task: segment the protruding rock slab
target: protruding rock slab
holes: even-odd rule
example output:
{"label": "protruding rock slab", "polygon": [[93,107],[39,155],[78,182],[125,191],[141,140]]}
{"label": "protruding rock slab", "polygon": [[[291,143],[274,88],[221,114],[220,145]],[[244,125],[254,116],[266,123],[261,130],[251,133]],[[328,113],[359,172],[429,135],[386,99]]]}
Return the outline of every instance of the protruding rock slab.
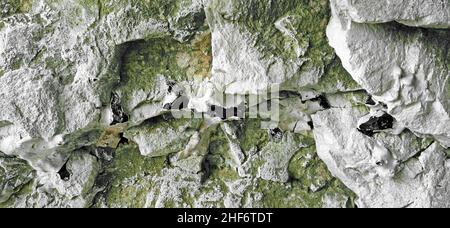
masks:
{"label": "protruding rock slab", "polygon": [[450,28],[450,2],[446,0],[429,0],[425,1],[421,0],[361,0],[357,1],[349,0],[332,0],[333,3],[340,8],[346,11],[353,21],[360,23],[383,23],[395,21],[406,25],[413,26],[433,28]]}
{"label": "protruding rock slab", "polygon": [[345,68],[359,84],[371,94],[374,99],[387,105],[387,110],[396,120],[407,128],[419,134],[432,136],[445,146],[450,146],[450,88],[448,83],[450,78],[449,67],[450,58],[448,51],[450,44],[449,32],[408,27],[393,23],[376,25],[355,23],[349,17],[348,12],[338,4],[334,4],[332,19],[327,29],[327,33],[331,46],[335,48],[337,54],[341,59]]}
{"label": "protruding rock slab", "polygon": [[450,199],[443,197],[444,188],[449,185],[448,170],[448,162],[445,151],[438,143],[431,143],[426,140],[417,139],[413,134],[407,133],[397,136],[381,133],[373,137],[366,136],[357,130],[358,120],[364,113],[354,109],[331,109],[326,111],[320,112],[313,116],[315,127],[314,133],[317,144],[318,155],[327,165],[331,172],[359,196],[358,206],[363,207],[445,207],[450,205]]}

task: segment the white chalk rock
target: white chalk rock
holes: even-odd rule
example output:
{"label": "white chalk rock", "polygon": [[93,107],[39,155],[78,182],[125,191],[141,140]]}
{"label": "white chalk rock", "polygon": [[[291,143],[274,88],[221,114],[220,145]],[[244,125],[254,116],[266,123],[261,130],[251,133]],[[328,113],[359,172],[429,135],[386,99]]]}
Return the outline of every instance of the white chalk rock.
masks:
{"label": "white chalk rock", "polygon": [[[100,121],[103,110],[109,108],[111,88],[119,79],[117,57],[120,45],[126,42],[144,38],[153,34],[160,34],[168,31],[167,23],[141,16],[132,18],[129,14],[139,14],[139,8],[129,6],[118,9],[102,17],[99,13],[99,6],[95,4],[87,6],[77,1],[71,0],[55,3],[43,0],[36,0],[28,13],[17,14],[0,19],[0,106],[2,110],[0,117],[0,142],[0,150],[8,154],[14,154],[34,164],[43,163],[53,159],[51,152],[38,150],[23,150],[22,144],[27,143],[25,147],[39,141],[39,146],[45,150],[55,149],[54,138],[73,134],[95,125],[108,124]],[[48,171],[48,166],[61,166],[60,158],[35,168]],[[39,152],[45,152],[48,156]]]}
{"label": "white chalk rock", "polygon": [[425,31],[421,29],[407,28],[391,24],[376,25],[353,23],[344,10],[336,6],[333,10],[333,16],[327,30],[327,35],[331,45],[341,59],[345,68],[359,84],[371,94],[374,99],[387,105],[387,110],[396,120],[407,128],[419,134],[432,136],[445,146],[450,147],[450,87],[448,83],[450,76],[448,65],[450,59],[447,51],[450,44],[449,33],[445,31]]}
{"label": "white chalk rock", "polygon": [[44,207],[53,208],[80,208],[89,207],[96,193],[91,191],[94,186],[95,180],[100,171],[100,164],[97,160],[97,158],[89,154],[84,151],[80,150],[68,159],[64,173],[37,172],[37,178],[31,182],[31,189],[27,190],[30,193],[20,194],[13,196],[15,207],[24,208],[30,207],[35,208],[40,208]]}
{"label": "white chalk rock", "polygon": [[[207,16],[212,34],[212,47],[213,53],[212,76],[211,81],[228,94],[243,94],[247,93],[256,94],[260,91],[265,90],[272,84],[280,84],[291,79],[299,72],[301,67],[306,60],[301,58],[306,52],[308,48],[308,44],[303,44],[296,39],[296,31],[290,31],[291,26],[290,23],[295,23],[295,17],[280,18],[276,23],[266,25],[276,28],[280,34],[284,36],[291,41],[287,48],[294,51],[296,55],[295,58],[285,59],[280,56],[269,53],[265,53],[262,48],[258,46],[258,34],[252,33],[247,27],[226,18],[228,16],[233,16],[240,17],[238,12],[226,12],[238,6],[237,1],[230,1],[214,0],[207,3],[211,6],[207,10]],[[231,14],[225,16],[223,12]]]}
{"label": "white chalk rock", "polygon": [[361,0],[357,1],[349,0],[332,0],[332,4],[346,11],[353,21],[360,23],[382,23],[394,21],[410,26],[416,26],[434,28],[450,28],[450,2],[446,0],[429,0],[425,1],[417,0]]}
{"label": "white chalk rock", "polygon": [[314,133],[317,144],[317,151],[320,158],[325,162],[332,173],[359,196],[357,204],[361,207],[444,207],[450,204],[448,198],[443,197],[445,193],[445,186],[449,185],[450,180],[448,176],[448,162],[445,151],[439,144],[416,138],[413,134],[407,133],[397,136],[381,133],[376,135],[372,138],[363,134],[357,130],[358,119],[366,113],[353,109],[330,109],[316,114],[312,116],[315,126]]}
{"label": "white chalk rock", "polygon": [[141,154],[145,156],[154,157],[163,156],[183,151],[188,145],[191,138],[194,134],[196,134],[201,122],[201,119],[191,119],[193,120],[185,119],[179,119],[175,120],[158,120],[161,122],[152,123],[151,121],[140,126],[132,128],[126,132],[125,136],[138,144]]}

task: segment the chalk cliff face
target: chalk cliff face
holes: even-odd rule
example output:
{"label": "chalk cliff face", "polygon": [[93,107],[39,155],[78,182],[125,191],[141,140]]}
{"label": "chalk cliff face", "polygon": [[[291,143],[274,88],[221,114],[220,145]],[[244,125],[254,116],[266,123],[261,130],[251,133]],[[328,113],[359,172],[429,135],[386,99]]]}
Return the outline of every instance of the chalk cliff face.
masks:
{"label": "chalk cliff face", "polygon": [[0,3],[0,176],[0,207],[411,207],[450,207],[450,163],[448,159],[450,142],[450,3],[445,0],[428,1],[270,0],[5,0]]}

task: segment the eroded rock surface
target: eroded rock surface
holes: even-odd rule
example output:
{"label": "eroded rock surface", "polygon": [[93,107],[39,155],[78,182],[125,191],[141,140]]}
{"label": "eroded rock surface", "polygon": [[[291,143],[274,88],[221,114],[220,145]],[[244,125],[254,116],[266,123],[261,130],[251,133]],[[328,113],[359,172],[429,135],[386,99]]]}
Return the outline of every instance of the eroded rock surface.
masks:
{"label": "eroded rock surface", "polygon": [[395,1],[385,0],[362,0],[358,1],[346,0],[333,0],[338,7],[346,11],[353,21],[360,23],[383,23],[395,21],[406,25],[411,26],[434,28],[450,28],[450,3],[445,0],[430,0],[426,1],[414,0],[399,0]]}
{"label": "eroded rock surface", "polygon": [[323,142],[317,145],[318,156],[329,166],[331,172],[339,178],[359,196],[358,206],[363,207],[427,207],[438,206],[447,207],[450,199],[443,199],[439,192],[443,188],[449,184],[446,152],[438,143],[425,139],[419,139],[410,132],[405,132],[400,135],[394,135],[387,133],[381,133],[372,138],[360,132],[357,128],[358,119],[365,114],[356,109],[332,109],[315,114],[313,118],[316,127],[314,131],[316,141]]}
{"label": "eroded rock surface", "polygon": [[448,149],[450,144],[449,113],[449,63],[448,4],[444,1],[396,1],[298,0],[151,0],[6,0],[0,3],[0,157],[0,207],[305,207],[448,207],[449,172]]}
{"label": "eroded rock surface", "polygon": [[450,121],[449,72],[449,31],[438,31],[404,27],[394,23],[376,25],[356,23],[348,15],[344,9],[339,6],[340,1],[333,1],[333,16],[327,31],[331,46],[335,48],[344,66],[358,83],[372,95],[374,99],[386,105],[385,109],[398,121],[405,127],[419,134],[433,136],[446,147],[450,146]]}

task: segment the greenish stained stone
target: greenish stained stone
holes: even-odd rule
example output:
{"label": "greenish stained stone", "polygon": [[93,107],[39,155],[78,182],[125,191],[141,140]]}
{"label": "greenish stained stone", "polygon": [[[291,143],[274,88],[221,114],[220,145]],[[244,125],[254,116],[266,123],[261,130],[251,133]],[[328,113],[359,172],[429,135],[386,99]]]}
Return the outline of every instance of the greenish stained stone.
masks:
{"label": "greenish stained stone", "polygon": [[[300,57],[304,62],[299,72],[293,78],[286,81],[282,84],[283,88],[294,90],[301,89],[295,84],[299,81],[309,81],[306,86],[321,92],[330,93],[341,91],[349,91],[361,89],[360,87],[344,69],[329,44],[326,35],[326,30],[331,14],[329,0],[282,0],[278,1],[262,0],[213,0],[208,8],[211,25],[220,24],[222,20],[239,25],[252,34],[252,41],[254,45],[266,58],[279,57],[285,60],[285,62],[298,61]],[[289,31],[289,36],[277,27],[278,22],[288,20],[286,27]],[[306,51],[299,56],[298,50]],[[319,77],[316,79],[309,79],[303,77]],[[320,79],[318,82],[314,81]]]}
{"label": "greenish stained stone", "polygon": [[262,180],[258,180],[255,188],[251,192],[247,192],[247,194],[254,195],[257,193],[262,193],[262,198],[260,202],[262,208],[319,208],[323,207],[323,197],[327,194],[336,194],[344,197],[348,197],[348,203],[347,207],[354,207],[353,202],[355,198],[354,194],[352,193],[344,186],[339,182],[335,180],[331,181],[327,187],[327,188],[315,193],[303,188],[302,184],[297,181],[293,181],[285,184]]}
{"label": "greenish stained stone", "polygon": [[[296,153],[291,159],[287,168],[289,173],[290,179],[287,183],[282,183],[259,179],[256,180],[256,185],[246,193],[254,196],[257,192],[262,193],[261,207],[301,208],[305,207],[312,208],[319,208],[323,206],[324,195],[333,194],[348,198],[349,207],[351,207],[355,198],[354,194],[349,190],[340,182],[331,176],[325,164],[317,157],[314,138],[310,135],[304,135],[296,134],[294,141],[305,146]],[[265,163],[264,159],[256,159],[254,169],[257,170]]]}
{"label": "greenish stained stone", "polygon": [[71,173],[78,173],[79,176],[79,170],[78,170],[82,164],[83,165],[88,164],[92,166],[88,171],[83,171],[88,174],[90,174],[84,178],[83,179],[84,182],[82,186],[82,191],[79,192],[80,196],[86,197],[90,194],[94,185],[100,169],[100,164],[97,158],[91,155],[79,153],[75,152],[71,157],[67,163],[67,170]]}
{"label": "greenish stained stone", "polygon": [[266,146],[270,139],[268,132],[266,129],[261,129],[261,121],[256,119],[249,119],[244,121],[240,130],[239,134],[239,138],[241,145],[241,147],[245,153],[251,152],[249,151],[253,149],[259,150],[264,147]]}
{"label": "greenish stained stone", "polygon": [[8,203],[8,199],[15,194],[19,194],[24,191],[28,183],[32,183],[35,176],[35,172],[26,162],[16,158],[7,156],[0,152],[0,207],[7,207],[12,202]]}
{"label": "greenish stained stone", "polygon": [[100,4],[101,15],[107,15],[111,13],[117,12],[122,9],[130,5],[131,6],[139,10],[134,14],[130,13],[129,18],[147,18],[162,19],[166,19],[168,15],[172,15],[176,8],[178,0],[97,0],[83,0],[83,3],[88,6],[91,6],[96,4]]}
{"label": "greenish stained stone", "polygon": [[261,200],[262,207],[267,208],[291,208],[314,207],[321,207],[321,197],[313,194],[310,194],[307,190],[303,190],[299,185],[295,184],[281,184],[263,180],[259,180],[257,186],[257,192],[261,192],[263,196]]}
{"label": "greenish stained stone", "polygon": [[[291,182],[285,183],[272,182],[253,177],[245,178],[239,176],[237,170],[228,162],[230,158],[229,145],[226,137],[220,128],[216,128],[211,135],[208,152],[205,156],[208,172],[204,165],[202,170],[203,182],[199,182],[198,175],[187,173],[173,166],[166,157],[152,158],[141,155],[136,144],[132,143],[118,148],[114,161],[104,169],[107,177],[108,191],[104,192],[100,198],[103,203],[98,202],[93,206],[124,207],[154,207],[156,202],[147,200],[149,192],[161,200],[159,206],[170,207],[195,207],[199,205],[217,207],[226,207],[224,196],[235,197],[238,205],[245,206],[249,202],[256,207],[321,207],[323,197],[327,194],[337,194],[348,198],[349,202],[353,202],[354,196],[340,183],[330,176],[324,165],[315,156],[312,163],[304,169],[300,166],[300,158],[308,152],[315,153],[313,147],[309,147],[297,153],[290,163],[289,171],[293,177]],[[177,196],[165,199],[163,195],[158,196],[160,187],[169,183],[178,183],[176,189],[180,192]],[[306,175],[318,175],[328,183],[316,192],[311,192],[306,185],[314,182],[314,177],[307,178]],[[229,183],[239,183],[240,180],[247,184],[242,195],[234,195]],[[298,140],[308,144],[313,143],[311,136],[299,136]],[[207,195],[217,196],[214,200],[204,201]],[[261,194],[263,199],[253,202],[253,199]],[[169,172],[173,175],[166,176]],[[259,125],[255,124],[254,128]]]}
{"label": "greenish stained stone", "polygon": [[[186,166],[202,166],[198,173],[183,168],[172,161],[185,148],[193,134],[201,131],[204,119],[166,119],[162,116],[150,119],[139,125],[126,129],[123,136],[129,140],[129,144],[119,144],[112,161],[103,164],[101,174],[90,175],[87,186],[95,186],[91,189],[83,189],[83,194],[87,194],[92,190],[102,189],[95,199],[93,207],[196,207],[201,206],[226,207],[229,199],[233,197],[239,206],[244,207],[250,203],[256,207],[323,207],[323,197],[328,194],[337,194],[347,198],[351,207],[356,196],[331,175],[325,165],[316,155],[314,138],[310,135],[292,134],[295,142],[306,148],[295,149],[287,168],[290,178],[286,183],[268,181],[258,177],[261,167],[268,163],[267,158],[285,158],[282,148],[286,145],[271,137],[268,130],[261,129],[261,120],[250,119],[233,122],[237,129],[237,141],[246,156],[246,161],[252,163],[249,176],[241,176],[233,160],[229,139],[219,126],[211,127],[206,144],[206,150],[186,155]],[[192,0],[81,0],[68,17],[76,18],[86,12],[98,16],[92,27],[99,25],[99,21],[129,6],[135,10],[127,11],[127,18],[132,22],[145,20],[150,18],[173,24],[177,28],[199,32],[182,43],[168,36],[145,37],[146,40],[135,41],[121,45],[124,49],[119,61],[120,81],[116,89],[120,91],[125,112],[130,112],[133,107],[125,105],[135,98],[135,91],[143,91],[147,94],[160,90],[157,80],[160,75],[169,81],[180,82],[208,79],[211,75],[212,54],[211,45],[211,34],[205,31],[203,14],[187,16],[172,20],[176,13],[191,4]],[[286,44],[294,45],[293,40],[278,30],[275,25],[280,18],[294,17],[293,30],[298,31],[294,38],[305,51],[306,64],[311,64],[325,70],[321,81],[314,89],[324,92],[335,92],[337,84],[341,84],[344,90],[357,90],[358,86],[343,68],[326,40],[325,31],[330,15],[328,0],[217,0],[211,7],[222,9],[231,1],[234,8],[223,14],[224,19],[243,25],[255,36],[255,47],[267,56],[276,56],[287,60],[298,59],[296,51],[286,48]],[[4,163],[0,155],[0,207],[14,206],[10,196],[16,194],[31,194],[35,185],[33,177],[34,171],[25,163],[7,157],[8,163]],[[165,145],[153,151],[155,156],[143,156],[139,148],[140,144],[132,139],[141,134],[150,137],[147,141],[168,141]],[[56,57],[45,57],[45,49],[34,58],[34,64],[44,61],[47,69],[57,71],[65,68]],[[94,143],[102,131],[97,130],[89,135],[70,138],[66,140],[72,142],[85,141]],[[16,12],[27,12],[33,2],[29,0],[16,0]],[[161,186],[170,183],[178,194],[166,199]],[[265,148],[276,148],[265,152],[274,157],[262,157],[258,155]],[[232,184],[242,182],[242,193],[232,188]],[[86,22],[74,20],[68,23],[81,26]],[[44,31],[36,38],[37,42],[46,34],[53,31]],[[90,38],[83,38],[86,45],[95,42]],[[161,202],[150,200],[150,193]],[[14,169],[2,165],[15,163]],[[55,6],[62,0],[52,0]],[[20,61],[13,68],[21,68]],[[247,160],[255,154],[255,160]],[[0,69],[0,78],[5,72]],[[168,135],[169,130],[176,134]],[[64,83],[71,84],[70,79]]]}
{"label": "greenish stained stone", "polygon": [[[417,150],[422,151],[423,151],[430,147],[435,141],[434,139],[430,137],[426,137],[422,138],[417,137],[415,140],[411,140],[411,147],[413,148],[417,148]],[[415,134],[409,131],[410,130],[405,130],[405,131],[402,136],[405,136],[407,132],[408,133]]]}
{"label": "greenish stained stone", "polygon": [[14,14],[22,13],[26,13],[30,11],[31,9],[33,4],[33,0],[3,0],[0,4],[0,9],[2,9],[0,12],[0,18],[10,16]]}
{"label": "greenish stained stone", "polygon": [[318,84],[313,86],[313,87],[319,91],[331,93],[342,91],[350,91],[357,90],[361,88],[357,83],[351,76],[343,67],[341,61],[336,57],[334,61],[328,65],[327,69],[325,73],[321,78]]}
{"label": "greenish stained stone", "polygon": [[194,35],[196,33],[200,31],[204,31],[209,29],[206,23],[206,17],[204,9],[203,11],[204,6],[203,2],[196,0],[178,0],[176,3],[176,8],[173,13],[169,18],[170,28],[176,33],[172,34],[179,40],[186,41],[191,39]]}
{"label": "greenish stained stone", "polygon": [[158,175],[164,167],[166,158],[165,157],[155,158],[149,158],[141,155],[137,146],[138,145],[132,143],[118,148],[116,152],[116,156],[113,162],[105,167],[105,172],[108,174],[103,182],[109,182],[108,191],[103,194],[104,203],[109,207],[144,207],[146,194],[149,188],[154,187],[152,182],[146,180],[146,177]]}
{"label": "greenish stained stone", "polygon": [[11,69],[13,70],[17,70],[21,68],[23,64],[23,61],[20,59],[15,59],[11,65]]}
{"label": "greenish stained stone", "polygon": [[85,9],[96,9],[103,6],[102,5],[105,3],[109,1],[99,0],[79,0],[78,3]]}
{"label": "greenish stained stone", "polygon": [[7,201],[0,203],[0,208],[12,208],[16,207],[16,197],[19,196],[30,196],[31,198],[35,198],[34,192],[36,185],[37,182],[34,180],[32,180],[26,183],[18,189],[18,191],[13,194]]}
{"label": "greenish stained stone", "polygon": [[[326,65],[333,59],[334,51],[328,44],[325,32],[330,17],[329,0],[281,0],[277,1],[263,0],[231,0],[215,0],[210,8],[216,10],[222,10],[221,14],[225,20],[232,21],[244,25],[256,38],[256,44],[266,56],[274,55],[283,57],[287,59],[295,58],[295,53],[291,50],[286,50],[286,42],[290,42],[287,37],[276,28],[275,23],[281,18],[288,16],[295,18],[298,23],[293,23],[291,30],[297,31],[296,38],[301,44],[309,46],[308,50],[305,57],[310,59],[310,61],[316,65]],[[228,6],[232,6],[231,10]]]}
{"label": "greenish stained stone", "polygon": [[347,100],[351,102],[353,106],[358,106],[362,105],[365,106],[364,104],[366,103],[369,97],[369,96],[366,91],[362,90],[358,90],[358,91],[349,92],[341,93],[337,93]]}
{"label": "greenish stained stone", "polygon": [[60,67],[60,63],[56,58],[52,57],[49,57],[45,59],[46,67],[49,69],[55,70],[59,68]]}
{"label": "greenish stained stone", "polygon": [[[422,29],[423,33],[423,39],[427,45],[429,45],[431,50],[435,50],[433,54],[436,62],[434,67],[439,68],[450,70],[450,31],[446,30]],[[449,76],[444,84],[445,88],[444,88],[447,92],[447,100],[450,100],[450,78]]]}
{"label": "greenish stained stone", "polygon": [[157,79],[161,76],[168,80],[179,82],[191,80],[197,77],[206,78],[210,76],[211,66],[212,62],[211,37],[210,33],[205,33],[188,43],[182,43],[168,37],[133,43],[128,48],[122,58],[121,82],[119,88],[122,92],[123,98],[125,103],[133,98],[133,93],[140,90],[148,92],[155,92],[159,90],[157,83]]}
{"label": "greenish stained stone", "polygon": [[334,179],[329,172],[325,164],[317,157],[316,150],[315,146],[311,146],[306,148],[301,149],[292,159],[289,165],[289,172],[292,178],[298,181],[306,189],[313,187],[319,189],[324,187]]}
{"label": "greenish stained stone", "polygon": [[152,40],[148,42],[140,42],[132,45],[123,56],[124,61],[122,62],[123,66],[121,76],[121,84],[120,88],[123,93],[124,100],[131,100],[134,92],[138,90],[149,91],[157,91],[156,85],[157,76],[161,75],[173,80],[181,81],[186,79],[186,73],[176,65],[176,54],[183,45],[174,40],[168,39],[160,39],[158,40]]}
{"label": "greenish stained stone", "polygon": [[227,138],[223,131],[216,129],[212,135],[209,142],[208,153],[205,158],[209,163],[212,169],[212,175],[214,175],[222,169],[226,168],[230,165],[226,162],[231,160],[229,143]]}

